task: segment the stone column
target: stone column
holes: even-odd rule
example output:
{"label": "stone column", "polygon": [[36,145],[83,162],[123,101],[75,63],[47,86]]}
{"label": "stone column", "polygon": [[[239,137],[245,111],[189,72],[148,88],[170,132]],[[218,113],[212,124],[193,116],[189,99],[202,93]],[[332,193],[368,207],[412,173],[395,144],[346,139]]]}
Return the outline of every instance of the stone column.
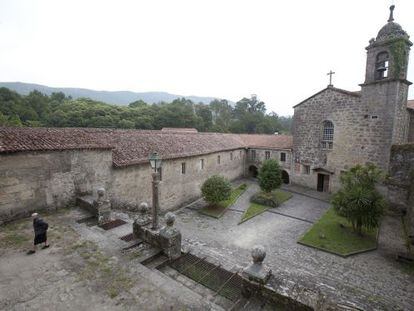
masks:
{"label": "stone column", "polygon": [[111,205],[109,200],[105,199],[105,194],[106,192],[104,188],[98,188],[97,191],[98,197],[96,201],[96,205],[97,211],[98,221],[100,225],[104,224],[111,221]]}
{"label": "stone column", "polygon": [[155,230],[158,228],[158,220],[159,200],[159,176],[158,172],[153,172],[152,175],[152,229]]}

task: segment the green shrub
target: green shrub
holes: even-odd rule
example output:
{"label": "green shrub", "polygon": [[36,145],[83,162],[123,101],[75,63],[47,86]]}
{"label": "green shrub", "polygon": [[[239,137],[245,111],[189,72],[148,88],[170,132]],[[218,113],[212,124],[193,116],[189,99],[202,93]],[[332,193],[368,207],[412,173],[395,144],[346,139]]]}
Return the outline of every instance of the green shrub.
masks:
{"label": "green shrub", "polygon": [[219,202],[229,199],[231,194],[231,186],[228,180],[221,176],[217,175],[213,175],[204,182],[201,188],[202,195],[205,200],[214,206],[217,206]]}
{"label": "green shrub", "polygon": [[353,230],[362,235],[362,228],[369,230],[374,229],[378,227],[386,205],[385,200],[375,187],[378,182],[382,180],[382,172],[372,164],[368,164],[364,166],[358,165],[352,168],[347,172],[341,175],[341,180],[342,188],[332,197],[332,204],[334,208],[339,215],[344,217],[352,224]]}
{"label": "green shrub", "polygon": [[280,187],[282,183],[281,171],[280,167],[278,163],[275,159],[267,159],[263,164],[259,171],[258,177],[259,181],[259,185],[262,191],[270,193],[271,191],[276,189]]}
{"label": "green shrub", "polygon": [[247,184],[242,184],[238,186],[238,189],[242,190],[246,190],[247,188]]}
{"label": "green shrub", "polygon": [[270,193],[266,192],[259,192],[257,193],[251,197],[250,202],[258,204],[273,207],[277,207],[279,206],[279,202],[277,197],[275,193],[271,192]]}

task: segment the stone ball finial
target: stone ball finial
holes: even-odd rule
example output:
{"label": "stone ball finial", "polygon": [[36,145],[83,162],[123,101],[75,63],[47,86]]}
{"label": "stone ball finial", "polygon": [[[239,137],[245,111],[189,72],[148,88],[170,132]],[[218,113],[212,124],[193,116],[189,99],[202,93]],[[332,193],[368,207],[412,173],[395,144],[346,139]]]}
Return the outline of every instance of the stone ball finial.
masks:
{"label": "stone ball finial", "polygon": [[260,245],[255,245],[257,246],[254,246],[251,252],[251,255],[253,259],[253,262],[256,263],[261,264],[266,256],[266,252],[264,246]]}
{"label": "stone ball finial", "polygon": [[175,214],[171,212],[167,212],[169,213],[166,213],[165,217],[166,225],[170,227],[173,226],[176,218]]}
{"label": "stone ball finial", "polygon": [[144,202],[143,202],[141,203],[140,203],[138,208],[139,212],[141,212],[143,214],[147,213],[149,209],[149,207],[148,203]]}
{"label": "stone ball finial", "polygon": [[97,193],[99,197],[103,197],[104,196],[106,191],[105,192],[105,188],[101,187],[97,189]]}

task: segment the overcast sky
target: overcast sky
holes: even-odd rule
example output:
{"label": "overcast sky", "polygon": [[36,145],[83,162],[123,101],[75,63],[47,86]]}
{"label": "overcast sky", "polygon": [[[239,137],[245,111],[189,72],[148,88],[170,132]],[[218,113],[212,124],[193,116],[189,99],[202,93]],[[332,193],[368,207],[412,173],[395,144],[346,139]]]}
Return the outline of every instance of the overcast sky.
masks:
{"label": "overcast sky", "polygon": [[[335,70],[334,86],[350,90],[359,90],[358,84],[364,81],[366,54],[365,48],[370,38],[375,37],[388,18],[390,4],[396,3],[395,20],[414,38],[414,0],[311,0],[268,1],[214,0],[199,1],[195,0],[138,1],[68,0],[34,1],[0,0],[0,82],[20,81],[60,87],[79,87],[101,90],[164,91],[176,94],[220,97],[236,101],[253,93],[266,103],[269,111],[274,111],[281,115],[293,114],[292,106],[328,85],[327,71]],[[414,81],[414,59],[412,51],[408,79]],[[414,99],[414,91],[412,86],[409,97]]]}

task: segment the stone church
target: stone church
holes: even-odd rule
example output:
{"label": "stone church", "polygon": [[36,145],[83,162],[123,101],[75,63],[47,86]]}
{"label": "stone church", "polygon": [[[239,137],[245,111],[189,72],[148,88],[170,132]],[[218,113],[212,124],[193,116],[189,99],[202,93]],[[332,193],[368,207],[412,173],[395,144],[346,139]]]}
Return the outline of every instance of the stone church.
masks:
{"label": "stone church", "polygon": [[360,84],[361,90],[356,92],[352,92],[336,88],[331,85],[294,106],[293,135],[293,148],[294,169],[292,173],[292,182],[323,191],[331,192],[338,189],[340,173],[355,165],[370,162],[387,171],[390,166],[391,146],[408,143],[414,141],[414,101],[407,102],[408,89],[411,84],[407,79],[408,58],[411,45],[408,34],[394,21],[393,14],[394,6],[391,6],[388,22],[379,31],[376,38],[372,38],[366,48],[367,53],[365,81]]}
{"label": "stone church", "polygon": [[410,83],[407,79],[408,55],[412,44],[407,33],[394,21],[392,5],[387,25],[381,28],[376,38],[370,40],[367,49],[366,75],[360,91],[352,92],[329,86],[295,106],[294,113],[292,135],[261,135],[206,133],[199,133],[195,130],[165,129],[159,131],[76,128],[0,128],[0,223],[11,219],[28,215],[31,211],[72,205],[77,196],[96,193],[97,187],[105,187],[113,207],[127,207],[151,201],[151,169],[148,159],[149,154],[156,151],[162,158],[160,205],[162,211],[173,210],[200,197],[200,185],[211,175],[220,174],[231,180],[246,176],[255,176],[263,160],[273,158],[278,160],[282,168],[283,183],[300,185],[320,191],[331,192],[338,190],[340,174],[355,165],[371,162],[388,172],[394,182],[389,188],[388,197],[393,203],[406,207],[411,196],[411,178],[409,172],[414,169],[414,147],[397,147],[414,141],[414,101],[406,101]]}

